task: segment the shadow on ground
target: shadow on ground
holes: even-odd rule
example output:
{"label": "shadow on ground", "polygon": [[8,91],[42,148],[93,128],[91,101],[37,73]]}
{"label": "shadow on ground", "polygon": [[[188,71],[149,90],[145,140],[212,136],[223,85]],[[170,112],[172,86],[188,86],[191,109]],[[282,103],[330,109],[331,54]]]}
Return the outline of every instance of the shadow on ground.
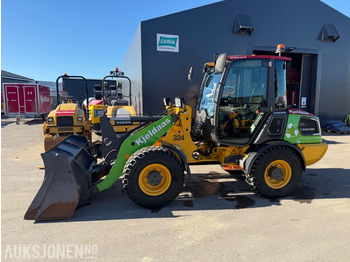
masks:
{"label": "shadow on ground", "polygon": [[10,124],[14,123],[17,121],[13,120],[14,121],[10,120],[1,120],[1,128],[3,128]]}
{"label": "shadow on ground", "polygon": [[21,120],[21,124],[30,125],[43,125],[44,121],[43,119],[32,119],[30,120]]}
{"label": "shadow on ground", "polygon": [[329,137],[340,136],[348,136],[350,139],[350,134],[336,134],[332,133],[322,132],[322,138],[323,142],[329,145],[340,144],[346,144],[342,142],[338,142],[330,139]]}
{"label": "shadow on ground", "polygon": [[272,199],[267,199],[259,196],[251,192],[249,186],[238,176],[232,176],[225,173],[220,174],[216,172],[212,171],[207,174],[193,174],[191,180],[184,189],[177,199],[165,207],[158,210],[150,210],[139,207],[131,201],[122,189],[121,180],[118,180],[115,185],[111,188],[94,196],[91,204],[78,209],[72,219],[63,221],[36,222],[40,223],[65,222],[128,219],[151,218],[174,218],[179,217],[172,211],[207,210],[233,210],[274,206],[278,206],[282,205],[284,200],[290,200],[295,201],[301,204],[312,204],[313,200],[320,199],[350,198],[350,171],[345,169],[315,169],[309,168],[304,174],[296,190],[288,197]]}
{"label": "shadow on ground", "polygon": [[[36,119],[25,120],[27,119],[22,119],[19,121],[19,125],[23,124],[28,125],[43,125],[44,121],[42,119],[38,119],[34,118]],[[12,119],[6,118],[1,120],[1,128],[3,128],[10,124],[16,123],[16,119],[10,118]]]}

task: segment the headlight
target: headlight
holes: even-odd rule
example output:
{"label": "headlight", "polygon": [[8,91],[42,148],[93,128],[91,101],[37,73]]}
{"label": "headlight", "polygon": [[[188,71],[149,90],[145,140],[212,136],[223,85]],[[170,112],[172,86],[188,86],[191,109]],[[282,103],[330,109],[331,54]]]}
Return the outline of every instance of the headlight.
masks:
{"label": "headlight", "polygon": [[80,123],[81,121],[82,123],[83,119],[82,117],[78,117],[77,119]]}
{"label": "headlight", "polygon": [[47,120],[49,122],[53,122],[53,117],[48,117]]}

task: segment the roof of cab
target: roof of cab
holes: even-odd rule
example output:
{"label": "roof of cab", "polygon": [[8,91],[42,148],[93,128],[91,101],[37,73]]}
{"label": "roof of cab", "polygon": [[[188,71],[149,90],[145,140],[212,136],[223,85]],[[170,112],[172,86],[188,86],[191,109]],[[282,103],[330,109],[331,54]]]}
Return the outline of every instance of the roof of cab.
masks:
{"label": "roof of cab", "polygon": [[[269,59],[282,60],[289,61],[293,60],[289,57],[280,56],[266,55],[230,55],[229,57],[228,55],[226,59],[231,61],[233,60],[250,59]],[[207,62],[206,64],[205,62],[205,67],[214,67],[214,62]]]}
{"label": "roof of cab", "polygon": [[292,59],[288,57],[281,56],[265,55],[230,55],[232,56],[227,56],[227,60],[232,60],[249,59],[271,59],[280,60],[291,61]]}

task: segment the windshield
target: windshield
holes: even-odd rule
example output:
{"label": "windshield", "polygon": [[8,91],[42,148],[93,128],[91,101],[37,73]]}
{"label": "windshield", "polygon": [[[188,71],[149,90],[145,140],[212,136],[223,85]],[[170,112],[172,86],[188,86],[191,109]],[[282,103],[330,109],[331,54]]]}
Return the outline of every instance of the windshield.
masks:
{"label": "windshield", "polygon": [[268,66],[268,59],[250,59],[248,60],[242,60],[234,61],[228,71],[222,92],[220,100],[218,122],[219,130],[218,135],[220,140],[225,140],[231,143],[243,144],[248,142],[253,131],[262,117],[256,117],[261,114],[259,108],[267,106]]}
{"label": "windshield", "polygon": [[267,87],[268,69],[267,65],[268,61],[256,60],[242,60],[233,63],[228,72],[223,91],[222,98],[228,98],[233,106],[241,107],[247,104],[251,104],[255,102],[254,100],[259,100],[259,103],[267,100]]}
{"label": "windshield", "polygon": [[214,96],[216,92],[216,90],[221,78],[221,74],[215,74],[213,73],[213,69],[212,68],[208,71],[203,88],[202,96],[199,105],[199,111],[205,111],[208,118],[209,117],[210,118],[214,116],[215,106],[214,100]]}

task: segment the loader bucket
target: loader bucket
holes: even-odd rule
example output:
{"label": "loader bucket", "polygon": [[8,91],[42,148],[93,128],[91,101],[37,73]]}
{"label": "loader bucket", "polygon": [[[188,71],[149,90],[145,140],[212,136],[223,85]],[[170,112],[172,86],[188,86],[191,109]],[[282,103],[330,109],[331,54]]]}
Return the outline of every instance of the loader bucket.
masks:
{"label": "loader bucket", "polygon": [[91,154],[88,147],[88,142],[86,137],[71,135],[49,150],[41,155],[45,166],[45,174],[43,183],[23,218],[27,220],[54,220],[67,219],[71,218],[76,208],[89,203],[91,196],[92,178],[92,170],[96,164],[96,160]]}

